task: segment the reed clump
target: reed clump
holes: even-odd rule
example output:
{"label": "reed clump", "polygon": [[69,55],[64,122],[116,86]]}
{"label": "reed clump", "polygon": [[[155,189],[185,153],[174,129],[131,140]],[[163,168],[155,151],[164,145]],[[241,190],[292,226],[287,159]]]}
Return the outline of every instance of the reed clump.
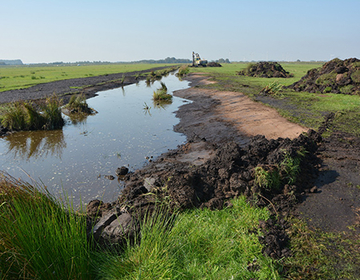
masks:
{"label": "reed clump", "polygon": [[183,77],[189,73],[189,71],[190,71],[188,66],[186,65],[182,65],[179,69],[179,70],[176,74],[177,76],[181,78],[182,77]]}
{"label": "reed clump", "polygon": [[160,88],[153,92],[153,100],[156,101],[171,101],[172,99],[172,95],[167,93],[168,91],[167,87],[166,87],[165,83],[161,82],[161,86]]}
{"label": "reed clump", "polygon": [[2,116],[0,117],[1,121],[1,125],[10,130],[16,131],[23,130],[47,130],[58,129],[62,127],[65,123],[62,117],[61,112],[61,100],[59,100],[57,96],[53,96],[46,99],[45,103],[41,105],[36,107],[32,102],[28,101],[19,101],[15,102],[7,107],[3,112]]}
{"label": "reed clump", "polygon": [[89,107],[86,101],[86,98],[84,94],[82,93],[83,94],[76,95],[72,95],[67,105],[63,107],[65,110],[63,111],[69,114],[84,114],[89,115],[95,113],[95,110]]}

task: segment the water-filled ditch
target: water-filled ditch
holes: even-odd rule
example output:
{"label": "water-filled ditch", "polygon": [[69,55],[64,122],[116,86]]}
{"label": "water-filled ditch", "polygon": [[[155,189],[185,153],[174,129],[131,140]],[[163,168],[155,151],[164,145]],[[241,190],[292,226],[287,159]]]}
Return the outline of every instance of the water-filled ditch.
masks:
{"label": "water-filled ditch", "polygon": [[[117,180],[108,180],[110,174],[116,178],[115,171],[120,166],[128,166],[131,171],[142,167],[150,160],[186,141],[186,136],[173,132],[173,126],[179,122],[174,113],[186,100],[174,96],[171,104],[162,104],[154,103],[152,99],[153,91],[160,87],[159,80],[147,87],[145,80],[141,82],[121,88],[99,92],[97,96],[87,100],[89,106],[96,110],[99,114],[88,116],[85,120],[75,123],[68,119],[62,130],[46,131],[19,132],[0,139],[0,170],[4,171],[15,177],[28,181],[34,180],[45,185],[50,192],[57,198],[67,196],[73,199],[74,204],[86,203],[96,198],[109,202],[115,200],[122,187],[122,182]],[[170,92],[189,87],[187,81],[180,81],[174,74],[162,79]],[[151,107],[147,111],[144,107]]]}

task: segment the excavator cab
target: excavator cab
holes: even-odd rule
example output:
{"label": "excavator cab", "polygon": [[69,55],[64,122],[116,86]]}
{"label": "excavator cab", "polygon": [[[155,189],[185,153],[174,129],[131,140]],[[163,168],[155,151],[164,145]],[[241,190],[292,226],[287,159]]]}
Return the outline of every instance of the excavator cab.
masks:
{"label": "excavator cab", "polygon": [[201,59],[199,54],[194,52],[192,52],[193,62],[193,66],[206,66],[207,64],[207,60]]}

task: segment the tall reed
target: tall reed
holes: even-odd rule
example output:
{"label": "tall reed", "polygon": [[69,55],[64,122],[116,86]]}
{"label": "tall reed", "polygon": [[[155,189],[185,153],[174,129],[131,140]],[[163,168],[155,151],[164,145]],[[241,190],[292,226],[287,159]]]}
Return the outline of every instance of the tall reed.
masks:
{"label": "tall reed", "polygon": [[58,129],[63,127],[65,123],[63,117],[62,119],[61,110],[62,100],[61,100],[55,95],[52,96],[48,98],[47,97],[45,104],[41,106],[42,112],[42,114],[46,120],[44,128],[49,130],[54,129]]}

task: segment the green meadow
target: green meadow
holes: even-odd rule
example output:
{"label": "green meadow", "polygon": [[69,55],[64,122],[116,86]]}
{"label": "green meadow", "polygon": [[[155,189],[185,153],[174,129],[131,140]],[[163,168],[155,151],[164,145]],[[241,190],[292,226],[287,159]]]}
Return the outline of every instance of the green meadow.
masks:
{"label": "green meadow", "polygon": [[157,67],[169,66],[173,66],[173,64],[103,64],[99,65],[83,65],[77,66],[73,65],[65,66],[62,65],[58,66],[21,66],[0,66],[0,92],[16,89],[25,88],[38,84],[67,79],[80,78],[118,73],[122,73],[145,70]]}

